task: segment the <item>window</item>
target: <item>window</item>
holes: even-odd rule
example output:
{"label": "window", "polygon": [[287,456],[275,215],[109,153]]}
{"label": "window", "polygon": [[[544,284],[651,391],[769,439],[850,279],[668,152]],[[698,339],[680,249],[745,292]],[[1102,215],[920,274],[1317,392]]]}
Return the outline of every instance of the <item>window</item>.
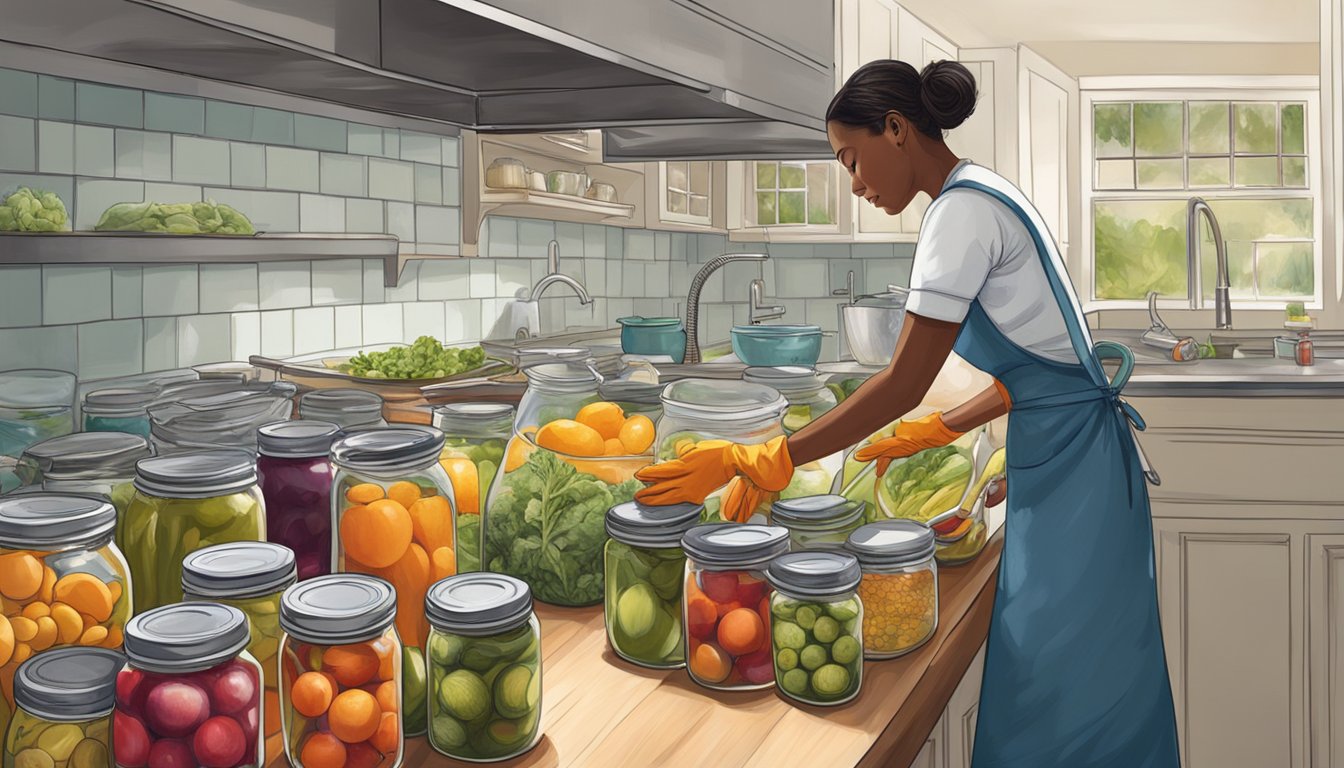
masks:
{"label": "window", "polygon": [[1235,99],[1222,92],[1148,93],[1088,92],[1090,108],[1084,110],[1085,130],[1092,136],[1084,205],[1091,216],[1091,289],[1094,302],[1142,301],[1151,290],[1168,299],[1187,301],[1192,280],[1200,287],[1191,308],[1211,306],[1216,278],[1216,253],[1210,229],[1202,216],[1199,220],[1200,258],[1192,270],[1187,268],[1187,202],[1192,197],[1204,197],[1217,217],[1227,252],[1231,298],[1239,304],[1275,306],[1290,300],[1320,302],[1320,257],[1317,236],[1318,179],[1312,164],[1314,94],[1289,92],[1242,92]]}
{"label": "window", "polygon": [[753,226],[762,227],[781,225],[834,225],[838,222],[837,165],[834,161],[808,162],[760,162],[752,163],[753,195],[748,210],[754,214]]}
{"label": "window", "polygon": [[663,220],[710,226],[711,222],[710,202],[711,186],[710,162],[706,161],[698,162],[669,162],[661,163],[663,178],[661,207]]}

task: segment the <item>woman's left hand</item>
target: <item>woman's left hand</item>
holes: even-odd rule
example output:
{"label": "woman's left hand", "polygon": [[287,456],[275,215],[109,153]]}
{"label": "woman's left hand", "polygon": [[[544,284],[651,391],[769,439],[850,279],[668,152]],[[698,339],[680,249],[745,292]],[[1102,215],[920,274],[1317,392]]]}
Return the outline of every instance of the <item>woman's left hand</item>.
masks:
{"label": "woman's left hand", "polygon": [[636,478],[651,484],[636,494],[636,500],[649,505],[667,505],[681,503],[702,503],[707,496],[740,476],[746,483],[738,483],[740,489],[729,489],[733,496],[742,496],[740,503],[762,498],[756,494],[779,491],[785,488],[792,478],[794,468],[784,436],[763,444],[743,445],[720,440],[703,441],[681,452],[679,458],[653,465],[637,471]]}

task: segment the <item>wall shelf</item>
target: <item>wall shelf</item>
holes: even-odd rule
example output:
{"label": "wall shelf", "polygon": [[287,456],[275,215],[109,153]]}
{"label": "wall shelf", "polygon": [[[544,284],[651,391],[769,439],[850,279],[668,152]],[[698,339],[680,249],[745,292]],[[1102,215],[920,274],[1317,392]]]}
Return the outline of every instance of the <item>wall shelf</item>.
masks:
{"label": "wall shelf", "polygon": [[609,202],[581,197],[526,189],[499,189],[485,188],[480,195],[482,215],[493,214],[548,219],[557,217],[557,212],[563,212],[564,220],[594,223],[617,223],[631,219],[635,209],[634,205],[615,202]]}

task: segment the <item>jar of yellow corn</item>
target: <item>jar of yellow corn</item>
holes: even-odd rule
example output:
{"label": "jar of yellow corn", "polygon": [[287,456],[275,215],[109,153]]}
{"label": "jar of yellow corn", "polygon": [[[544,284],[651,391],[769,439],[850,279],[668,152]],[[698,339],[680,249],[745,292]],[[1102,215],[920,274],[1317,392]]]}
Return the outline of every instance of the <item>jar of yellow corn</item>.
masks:
{"label": "jar of yellow corn", "polygon": [[848,537],[845,548],[858,559],[863,574],[858,590],[863,606],[863,643],[865,659],[883,659],[897,657],[918,648],[935,633],[938,613],[937,568],[934,558],[935,543],[932,530],[918,522],[894,518],[862,526]]}

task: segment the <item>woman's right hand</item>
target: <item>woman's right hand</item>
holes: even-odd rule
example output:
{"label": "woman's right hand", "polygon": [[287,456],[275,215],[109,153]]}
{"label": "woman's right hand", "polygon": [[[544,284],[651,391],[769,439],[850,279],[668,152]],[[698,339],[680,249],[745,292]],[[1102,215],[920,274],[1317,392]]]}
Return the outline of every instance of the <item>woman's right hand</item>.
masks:
{"label": "woman's right hand", "polygon": [[951,429],[944,423],[942,412],[935,412],[919,419],[898,422],[893,436],[873,442],[858,449],[853,458],[863,462],[877,460],[876,471],[878,477],[884,475],[893,460],[907,457],[924,450],[949,445],[964,434]]}

